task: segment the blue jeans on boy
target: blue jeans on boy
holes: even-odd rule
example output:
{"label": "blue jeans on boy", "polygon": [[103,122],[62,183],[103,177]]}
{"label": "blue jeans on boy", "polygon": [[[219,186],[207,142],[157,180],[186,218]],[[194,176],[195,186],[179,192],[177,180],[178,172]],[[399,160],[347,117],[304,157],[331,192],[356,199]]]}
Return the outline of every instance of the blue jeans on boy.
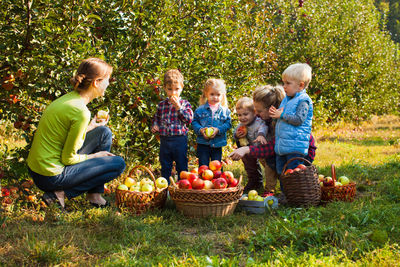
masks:
{"label": "blue jeans on boy", "polygon": [[187,155],[188,145],[188,139],[187,135],[181,135],[177,136],[160,136],[160,147],[159,158],[161,165],[161,176],[167,179],[169,184],[170,182],[169,178],[171,175],[173,164],[174,160],[176,164],[176,170],[179,178],[180,171],[188,171],[188,159]]}
{"label": "blue jeans on boy", "polygon": [[197,156],[199,160],[199,166],[206,165],[208,166],[210,161],[217,160],[221,161],[222,157],[222,147],[212,147],[208,145],[198,144],[197,145]]}
{"label": "blue jeans on boy", "polygon": [[[78,196],[86,192],[91,193],[104,193],[104,184],[118,177],[124,170],[126,165],[123,159],[118,156],[108,156],[106,157],[94,158],[72,165],[65,166],[62,173],[54,176],[44,176],[36,173],[28,168],[30,174],[38,188],[46,192],[50,192],[60,190],[64,191],[68,199]],[[112,142],[112,134],[109,128],[104,126],[100,126],[87,133],[83,146],[78,152],[80,154],[92,154],[101,151],[110,151]]]}

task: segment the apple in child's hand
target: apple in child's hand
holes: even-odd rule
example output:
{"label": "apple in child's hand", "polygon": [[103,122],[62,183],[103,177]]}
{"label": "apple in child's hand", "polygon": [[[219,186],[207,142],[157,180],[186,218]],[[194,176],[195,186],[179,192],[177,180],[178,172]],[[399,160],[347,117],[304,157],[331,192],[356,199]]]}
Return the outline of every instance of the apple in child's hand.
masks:
{"label": "apple in child's hand", "polygon": [[202,176],[202,175],[204,171],[209,169],[207,165],[203,165],[199,167],[198,170],[198,175],[201,176]]}
{"label": "apple in child's hand", "polygon": [[185,179],[181,179],[183,180],[179,180],[178,185],[179,188],[182,189],[192,189],[192,186],[189,180]]}
{"label": "apple in child's hand", "polygon": [[237,132],[243,134],[243,135],[247,135],[247,127],[244,125],[240,126],[237,130]]}
{"label": "apple in child's hand", "polygon": [[213,171],[216,171],[221,169],[222,165],[222,163],[221,162],[217,160],[214,160],[210,162],[209,165],[209,169]]}
{"label": "apple in child's hand", "polygon": [[202,178],[206,180],[212,180],[214,177],[214,175],[212,171],[208,169],[206,170],[202,173]]}
{"label": "apple in child's hand", "polygon": [[343,185],[348,185],[350,182],[349,178],[345,176],[340,176],[338,180],[338,182],[339,182]]}
{"label": "apple in child's hand", "polygon": [[212,138],[211,137],[214,133],[214,129],[211,127],[207,127],[204,132],[205,132],[205,134],[208,138]]}
{"label": "apple in child's hand", "polygon": [[97,112],[96,119],[99,120],[107,120],[108,116],[108,112],[104,110],[100,110]]}
{"label": "apple in child's hand", "polygon": [[213,189],[214,187],[213,183],[211,182],[213,181],[207,180],[203,180],[205,185],[204,184],[204,189]]}
{"label": "apple in child's hand", "polygon": [[205,187],[205,183],[203,179],[197,178],[193,180],[192,184],[192,188],[195,189],[199,190],[204,188]]}
{"label": "apple in child's hand", "polygon": [[157,188],[161,189],[164,188],[168,187],[168,183],[167,179],[163,177],[160,177],[156,179],[156,184]]}
{"label": "apple in child's hand", "polygon": [[216,178],[218,179],[213,179],[212,182],[214,186],[215,189],[222,189],[226,188],[228,184],[227,185],[227,181],[223,178]]}

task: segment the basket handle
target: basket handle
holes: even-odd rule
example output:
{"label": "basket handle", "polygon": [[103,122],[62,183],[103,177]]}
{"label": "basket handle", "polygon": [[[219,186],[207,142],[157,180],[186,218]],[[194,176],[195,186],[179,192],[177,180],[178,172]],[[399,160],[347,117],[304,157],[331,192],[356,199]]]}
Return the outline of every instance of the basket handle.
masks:
{"label": "basket handle", "polygon": [[178,187],[175,182],[172,176],[169,177],[169,178],[172,185],[177,188]]}
{"label": "basket handle", "polygon": [[283,168],[281,175],[284,174],[289,163],[295,160],[301,160],[307,163],[308,163],[311,167],[312,163],[306,159],[302,157],[295,157],[293,158],[292,158],[286,162]]}
{"label": "basket handle", "polygon": [[154,175],[150,169],[142,165],[138,165],[136,166],[129,172],[128,177],[132,177],[134,173],[134,171],[140,168],[145,170],[151,177],[151,180],[152,178],[154,184],[154,188],[157,188],[155,179]]}
{"label": "basket handle", "polygon": [[336,174],[336,170],[334,164],[332,164],[331,167],[332,178],[335,183],[336,181],[336,177],[337,179]]}

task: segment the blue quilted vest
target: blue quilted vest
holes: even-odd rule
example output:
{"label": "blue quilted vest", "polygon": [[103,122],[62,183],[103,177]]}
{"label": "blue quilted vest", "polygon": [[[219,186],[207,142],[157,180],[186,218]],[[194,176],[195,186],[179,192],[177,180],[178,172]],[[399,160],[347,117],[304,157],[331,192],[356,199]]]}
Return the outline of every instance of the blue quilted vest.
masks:
{"label": "blue quilted vest", "polygon": [[313,112],[313,106],[312,101],[304,89],[303,91],[297,93],[292,99],[286,96],[279,106],[284,108],[282,115],[287,114],[294,115],[298,106],[300,102],[307,101],[309,105],[309,110],[305,121],[301,125],[297,126],[292,125],[288,123],[281,119],[278,119],[275,130],[275,147],[274,147],[276,155],[284,155],[292,153],[297,153],[307,155],[308,151],[311,131]]}

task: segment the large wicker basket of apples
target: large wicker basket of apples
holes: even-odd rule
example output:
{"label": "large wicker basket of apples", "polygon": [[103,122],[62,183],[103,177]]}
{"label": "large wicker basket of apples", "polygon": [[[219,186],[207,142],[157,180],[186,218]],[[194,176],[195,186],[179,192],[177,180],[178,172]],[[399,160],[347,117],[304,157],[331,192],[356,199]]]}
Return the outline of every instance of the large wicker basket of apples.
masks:
{"label": "large wicker basket of apples", "polygon": [[119,208],[123,210],[127,210],[137,215],[142,214],[143,212],[157,208],[163,208],[167,198],[167,193],[168,181],[162,177],[155,179],[154,174],[146,166],[139,165],[134,167],[125,178],[123,183],[119,185],[116,190],[116,203]]}
{"label": "large wicker basket of apples", "polygon": [[171,178],[171,184],[168,189],[170,193],[170,197],[174,202],[178,210],[188,217],[200,217],[215,216],[220,217],[232,214],[239,200],[243,193],[243,188],[241,185],[241,177],[235,178],[232,172],[228,171],[221,172],[222,164],[220,161],[215,160],[210,162],[209,166],[204,165],[199,167],[198,169],[194,169],[189,172],[184,171],[180,173],[180,179],[177,183]]}
{"label": "large wicker basket of apples", "polygon": [[321,201],[327,202],[330,201],[344,201],[353,202],[356,192],[356,182],[351,182],[349,178],[343,175],[337,179],[335,167],[332,163],[331,168],[332,176],[325,176],[319,173],[319,180],[321,188]]}

